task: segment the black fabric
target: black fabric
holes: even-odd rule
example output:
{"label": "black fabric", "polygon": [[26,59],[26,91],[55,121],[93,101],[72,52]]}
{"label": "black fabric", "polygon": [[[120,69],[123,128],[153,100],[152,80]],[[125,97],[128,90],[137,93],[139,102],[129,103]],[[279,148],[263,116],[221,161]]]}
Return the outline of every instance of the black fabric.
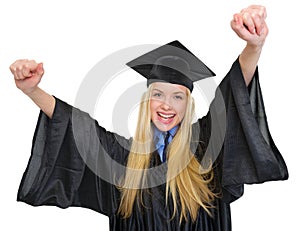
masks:
{"label": "black fabric", "polygon": [[169,43],[159,47],[144,54],[127,63],[127,65],[147,79],[147,86],[154,82],[160,82],[162,81],[175,84],[179,84],[184,86],[188,88],[192,93],[193,87],[193,82],[201,80],[210,77],[215,76],[215,73],[212,71],[197,57],[181,43],[177,40],[176,40]]}
{"label": "black fabric", "polygon": [[[195,154],[200,161],[204,161],[206,150],[213,154],[214,146],[210,147],[211,138],[218,139],[219,137],[211,137],[212,129],[212,121],[218,121],[218,116],[226,114],[227,127],[224,142],[220,153],[217,153],[213,166],[214,170],[214,182],[222,191],[222,196],[214,201],[214,206],[211,210],[213,216],[209,216],[203,209],[199,210],[196,222],[192,222],[190,218],[179,224],[180,213],[179,210],[172,220],[173,205],[171,199],[166,204],[165,195],[165,184],[154,187],[148,189],[143,198],[144,207],[135,203],[132,216],[127,219],[120,217],[117,212],[120,199],[120,193],[116,186],[102,179],[98,175],[114,178],[123,172],[115,173],[117,162],[125,166],[131,143],[131,140],[107,131],[85,113],[57,99],[54,114],[51,120],[41,113],[38,122],[33,141],[32,154],[18,191],[18,200],[35,206],[46,205],[53,205],[63,208],[78,206],[92,209],[109,217],[111,230],[178,230],[227,231],[231,230],[230,203],[243,195],[243,184],[261,183],[272,180],[283,180],[288,178],[288,173],[283,159],[272,139],[268,127],[258,77],[257,71],[248,90],[246,86],[237,60],[219,86],[226,106],[226,110],[221,110],[216,99],[212,102],[209,113],[192,126],[200,125],[200,133],[194,132],[200,140]],[[151,167],[161,164],[158,155],[154,151],[150,163]],[[116,162],[109,161],[107,155],[111,158]]]}

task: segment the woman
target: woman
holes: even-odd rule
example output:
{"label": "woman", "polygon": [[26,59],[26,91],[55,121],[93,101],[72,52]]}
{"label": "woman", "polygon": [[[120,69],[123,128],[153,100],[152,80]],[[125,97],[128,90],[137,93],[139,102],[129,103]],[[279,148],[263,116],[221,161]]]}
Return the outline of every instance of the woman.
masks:
{"label": "woman", "polygon": [[[268,31],[265,21],[266,12],[263,6],[251,6],[234,15],[231,25],[234,31],[248,43],[219,87],[222,94],[217,94],[207,115],[192,125],[194,107],[191,95],[194,81],[214,75],[202,62],[195,61],[203,72],[195,79],[190,76],[191,62],[179,55],[182,50],[192,55],[178,40],[166,45],[172,48],[172,55],[159,55],[147,68],[139,63],[143,56],[127,64],[146,77],[149,87],[141,102],[139,120],[135,137],[129,140],[107,131],[85,113],[48,94],[38,87],[44,72],[42,64],[27,60],[17,60],[10,68],[15,78],[16,85],[38,105],[41,111],[33,143],[31,159],[22,180],[17,199],[33,205],[55,205],[60,207],[79,206],[89,208],[109,216],[111,230],[231,230],[230,203],[242,195],[244,183],[260,183],[271,180],[287,179],[288,175],[285,164],[271,137],[267,126],[258,79],[257,63]],[[116,172],[116,162],[128,167],[124,171]],[[223,115],[226,115],[226,130],[222,138]],[[220,107],[218,96],[222,97],[226,110]],[[215,140],[223,142],[219,150],[214,144]],[[107,182],[102,173],[106,173],[113,182]],[[213,135],[216,130],[218,135]]]}

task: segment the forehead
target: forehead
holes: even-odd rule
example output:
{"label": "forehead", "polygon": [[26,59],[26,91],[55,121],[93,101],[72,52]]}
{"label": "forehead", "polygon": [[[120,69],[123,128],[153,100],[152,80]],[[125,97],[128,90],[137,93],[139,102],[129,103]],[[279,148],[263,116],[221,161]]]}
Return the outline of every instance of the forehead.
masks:
{"label": "forehead", "polygon": [[180,92],[186,94],[188,89],[184,86],[183,85],[175,84],[164,82],[156,82],[152,83],[153,86],[153,90],[159,90],[166,93],[176,93]]}

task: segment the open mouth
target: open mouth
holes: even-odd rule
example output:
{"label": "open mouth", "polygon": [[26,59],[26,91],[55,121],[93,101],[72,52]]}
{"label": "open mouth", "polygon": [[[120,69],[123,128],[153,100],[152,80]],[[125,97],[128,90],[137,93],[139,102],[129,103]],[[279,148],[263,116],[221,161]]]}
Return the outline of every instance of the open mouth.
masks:
{"label": "open mouth", "polygon": [[166,120],[174,118],[176,114],[162,114],[164,113],[157,112],[158,116],[161,118]]}

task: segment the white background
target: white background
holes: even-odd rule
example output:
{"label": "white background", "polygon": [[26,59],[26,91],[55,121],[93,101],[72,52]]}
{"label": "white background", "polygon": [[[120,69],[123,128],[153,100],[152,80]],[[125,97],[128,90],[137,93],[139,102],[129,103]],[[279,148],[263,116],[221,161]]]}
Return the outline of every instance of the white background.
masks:
{"label": "white background", "polygon": [[[234,13],[251,4],[264,4],[269,12],[267,20],[270,31],[259,63],[261,84],[271,133],[289,168],[290,176],[288,181],[247,186],[243,197],[232,204],[233,231],[299,230],[298,212],[299,204],[299,137],[299,67],[299,22],[296,1],[289,0],[281,1],[216,0],[202,1],[135,1],[63,1],[12,0],[0,2],[0,101],[1,105],[0,124],[1,131],[0,160],[0,195],[1,215],[0,230],[108,230],[108,218],[87,209],[76,208],[60,209],[53,207],[44,207],[34,208],[23,203],[15,202],[18,186],[30,155],[31,142],[39,111],[37,107],[15,87],[13,79],[9,71],[9,65],[18,58],[34,59],[43,62],[46,71],[40,87],[73,105],[79,85],[90,69],[103,58],[112,53],[126,47],[143,44],[163,44],[178,39],[197,55],[217,74],[216,81],[220,80],[226,73],[245,45],[232,31],[229,24]],[[97,120],[102,126],[109,128],[110,114],[106,107],[100,107],[101,114],[109,116]],[[122,85],[115,84],[113,93],[122,92]]]}

